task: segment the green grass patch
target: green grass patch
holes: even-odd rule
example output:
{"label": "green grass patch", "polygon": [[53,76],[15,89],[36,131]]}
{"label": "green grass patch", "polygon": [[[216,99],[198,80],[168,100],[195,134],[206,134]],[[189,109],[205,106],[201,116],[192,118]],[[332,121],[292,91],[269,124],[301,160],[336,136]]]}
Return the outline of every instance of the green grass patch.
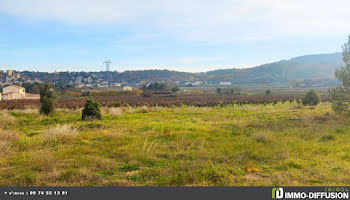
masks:
{"label": "green grass patch", "polygon": [[128,172],[132,171],[137,170],[139,169],[139,165],[137,164],[125,164],[127,165],[123,165],[119,167],[119,170],[123,172]]}
{"label": "green grass patch", "polygon": [[81,110],[58,109],[53,115],[47,117],[40,115],[36,109],[5,111],[0,112],[2,123],[0,127],[0,186],[16,185],[21,186],[272,186],[276,185],[301,186],[347,185],[350,181],[348,176],[350,163],[350,138],[349,117],[335,115],[329,104],[323,103],[312,108],[301,106],[296,102],[279,103],[275,104],[259,105],[250,104],[206,107],[183,106],[166,108],[160,107],[147,107],[143,108],[121,107],[116,110],[103,109],[102,119],[98,121],[81,121]]}

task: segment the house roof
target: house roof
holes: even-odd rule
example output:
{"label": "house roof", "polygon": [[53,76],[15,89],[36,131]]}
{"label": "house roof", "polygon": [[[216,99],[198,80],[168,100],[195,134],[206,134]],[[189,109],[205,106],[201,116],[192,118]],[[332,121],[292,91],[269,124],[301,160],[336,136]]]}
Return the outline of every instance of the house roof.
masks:
{"label": "house roof", "polygon": [[11,87],[14,87],[19,89],[23,89],[25,88],[15,85],[10,85],[12,86],[4,87],[3,89]]}

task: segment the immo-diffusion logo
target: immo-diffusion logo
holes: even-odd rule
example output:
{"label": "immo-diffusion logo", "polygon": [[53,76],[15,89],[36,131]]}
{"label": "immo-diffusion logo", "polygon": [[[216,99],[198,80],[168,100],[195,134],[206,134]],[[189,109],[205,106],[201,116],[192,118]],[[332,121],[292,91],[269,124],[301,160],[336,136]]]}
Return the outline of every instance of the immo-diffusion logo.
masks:
{"label": "immo-diffusion logo", "polygon": [[283,190],[285,189],[278,187],[280,188],[272,188],[272,199],[349,199],[349,190],[344,190],[344,188],[334,191],[308,191],[288,192]]}
{"label": "immo-diffusion logo", "polygon": [[272,198],[275,199],[282,199],[283,197],[283,188],[273,188],[272,191]]}

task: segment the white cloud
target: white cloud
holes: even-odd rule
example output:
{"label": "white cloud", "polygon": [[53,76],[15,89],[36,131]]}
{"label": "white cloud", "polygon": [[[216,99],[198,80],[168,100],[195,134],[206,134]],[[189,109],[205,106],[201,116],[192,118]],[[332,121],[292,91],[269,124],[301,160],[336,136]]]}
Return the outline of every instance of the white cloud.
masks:
{"label": "white cloud", "polygon": [[162,31],[175,38],[180,40],[206,42],[229,42],[247,40],[263,40],[267,38],[293,36],[343,36],[350,33],[350,12],[348,12],[350,1],[346,0],[224,0],[217,1],[207,0],[127,0],[13,0],[0,0],[0,12],[32,20],[58,20],[71,25],[112,24],[128,24],[136,27],[140,25],[155,28],[154,32]]}

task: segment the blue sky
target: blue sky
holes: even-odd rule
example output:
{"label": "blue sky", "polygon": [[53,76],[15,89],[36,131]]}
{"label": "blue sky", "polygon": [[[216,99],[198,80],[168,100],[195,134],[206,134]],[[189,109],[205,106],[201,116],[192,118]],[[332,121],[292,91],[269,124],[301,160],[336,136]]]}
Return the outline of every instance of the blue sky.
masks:
{"label": "blue sky", "polygon": [[223,0],[216,1],[208,0],[130,0],[126,1],[114,0],[0,0],[0,69],[32,70],[37,71],[100,71],[104,69],[102,62],[106,59],[112,60],[111,69],[119,71],[145,69],[165,69],[195,72],[226,68],[243,68],[308,54],[329,53],[341,51],[341,45],[345,42],[350,31],[350,14],[349,10],[350,2],[346,0]]}

